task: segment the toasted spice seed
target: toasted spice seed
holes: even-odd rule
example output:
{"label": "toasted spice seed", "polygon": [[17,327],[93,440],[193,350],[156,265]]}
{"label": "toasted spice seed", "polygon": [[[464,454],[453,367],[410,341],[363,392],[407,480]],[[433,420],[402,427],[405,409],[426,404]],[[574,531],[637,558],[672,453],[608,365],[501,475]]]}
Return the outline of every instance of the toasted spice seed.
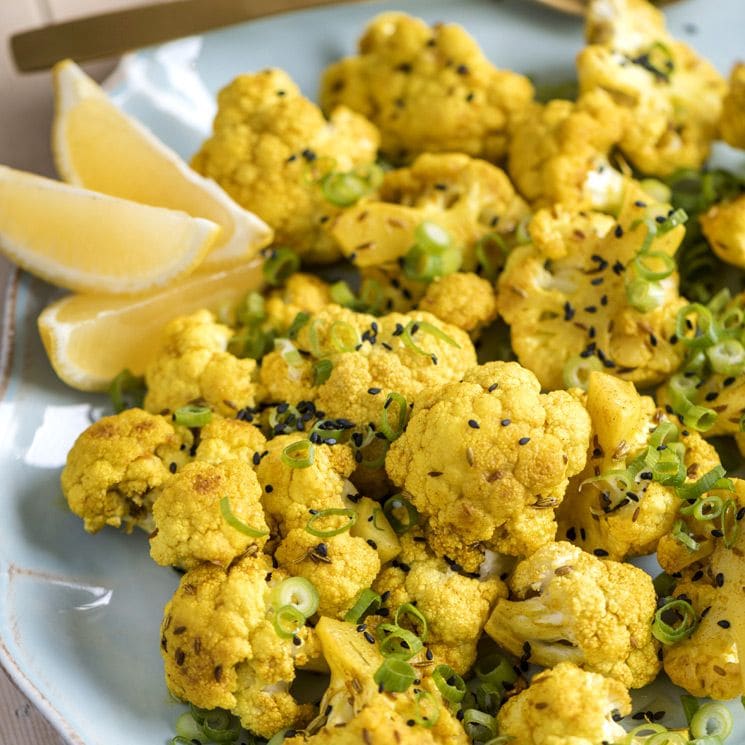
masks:
{"label": "toasted spice seed", "polygon": [[715,665],[711,667],[717,674],[723,677],[727,676],[726,675],[726,672],[722,667]]}
{"label": "toasted spice seed", "polygon": [[566,537],[568,540],[573,541],[576,539],[577,532],[575,527],[570,527],[566,532]]}
{"label": "toasted spice seed", "polygon": [[371,395],[376,395],[380,393],[381,392],[381,388],[376,387],[372,387],[368,389],[368,393]]}
{"label": "toasted spice seed", "polygon": [[511,422],[512,421],[508,418],[506,418],[501,420],[501,426],[506,427],[507,425],[508,427]]}
{"label": "toasted spice seed", "polygon": [[472,466],[474,465],[474,453],[472,448],[468,447],[467,449],[466,447],[466,458],[469,465]]}
{"label": "toasted spice seed", "polygon": [[375,638],[372,633],[371,633],[367,630],[363,632],[363,635],[367,642],[371,644],[375,644]]}
{"label": "toasted spice seed", "polygon": [[522,446],[528,444],[526,443],[530,442],[530,437],[523,437],[518,440],[518,444]]}
{"label": "toasted spice seed", "polygon": [[175,653],[175,659],[176,663],[179,667],[184,665],[186,654],[182,649],[177,649]]}
{"label": "toasted spice seed", "polygon": [[471,428],[475,429],[479,429],[480,427],[479,423],[476,420],[472,419],[468,419],[468,424]]}
{"label": "toasted spice seed", "polygon": [[717,622],[720,627],[725,629],[730,628],[731,624],[728,620],[723,619]]}
{"label": "toasted spice seed", "polygon": [[573,567],[570,565],[563,565],[565,566],[558,567],[554,570],[555,576],[563,576],[568,574],[573,571]]}
{"label": "toasted spice seed", "polygon": [[723,573],[719,572],[715,577],[715,582],[716,586],[721,588],[722,587],[724,583],[724,578],[725,580]]}
{"label": "toasted spice seed", "polygon": [[174,635],[179,635],[183,634],[186,630],[186,627],[182,625],[175,628],[173,632]]}
{"label": "toasted spice seed", "polygon": [[222,665],[218,665],[214,667],[213,673],[214,677],[216,681],[216,682],[220,682],[222,677],[223,669]]}
{"label": "toasted spice seed", "polygon": [[582,541],[585,541],[586,539],[586,532],[584,528],[580,528],[580,537]]}
{"label": "toasted spice seed", "polygon": [[488,392],[492,392],[498,388],[498,383],[493,383],[487,388]]}
{"label": "toasted spice seed", "polygon": [[605,550],[600,548],[598,548],[593,551],[594,555],[598,557],[606,557],[610,554]]}
{"label": "toasted spice seed", "polygon": [[444,473],[440,471],[430,471],[429,473],[428,471],[428,476],[433,477],[438,477],[442,475]]}
{"label": "toasted spice seed", "polygon": [[302,644],[302,640],[296,635],[294,635],[292,639],[293,645],[296,646],[301,646]]}

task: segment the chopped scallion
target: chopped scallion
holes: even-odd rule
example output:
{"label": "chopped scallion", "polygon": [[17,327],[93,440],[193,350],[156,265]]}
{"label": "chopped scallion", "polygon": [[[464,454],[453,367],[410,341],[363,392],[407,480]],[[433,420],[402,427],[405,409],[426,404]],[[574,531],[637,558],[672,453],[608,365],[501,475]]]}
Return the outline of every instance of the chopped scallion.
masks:
{"label": "chopped scallion", "polygon": [[227,524],[231,527],[247,536],[255,538],[263,537],[269,535],[269,531],[257,529],[250,526],[239,519],[231,510],[229,497],[225,496],[220,501],[220,510],[223,518]]}
{"label": "chopped scallion", "polygon": [[376,684],[384,690],[390,692],[403,692],[407,690],[417,677],[415,670],[409,663],[401,659],[389,657],[385,659],[374,675],[374,680]]}
{"label": "chopped scallion", "polygon": [[265,260],[262,269],[264,277],[268,284],[275,286],[281,285],[294,273],[300,268],[300,258],[292,249],[281,247],[271,249],[268,256]]}
{"label": "chopped scallion", "polygon": [[[357,514],[353,509],[345,508],[332,508],[322,510],[312,515],[306,525],[306,531],[312,535],[323,538],[332,537],[348,531],[356,522],[357,518]],[[341,517],[345,518],[345,522],[340,526],[324,529],[316,528],[316,522],[335,517]]]}
{"label": "chopped scallion", "polygon": [[296,468],[306,468],[313,465],[315,456],[315,446],[308,440],[303,439],[292,443],[284,448],[281,457],[282,462],[291,467]]}
{"label": "chopped scallion", "polygon": [[173,419],[176,424],[191,428],[196,428],[204,426],[210,422],[212,418],[212,412],[209,407],[189,404],[177,409],[173,414]]}

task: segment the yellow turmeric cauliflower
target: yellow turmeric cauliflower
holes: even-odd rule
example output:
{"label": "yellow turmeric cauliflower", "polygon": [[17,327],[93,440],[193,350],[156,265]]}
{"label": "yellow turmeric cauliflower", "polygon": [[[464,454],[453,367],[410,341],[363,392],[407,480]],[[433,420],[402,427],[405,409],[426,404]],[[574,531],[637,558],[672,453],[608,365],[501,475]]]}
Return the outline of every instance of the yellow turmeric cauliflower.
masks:
{"label": "yellow turmeric cauliflower", "polygon": [[295,676],[295,665],[307,661],[306,646],[310,629],[304,628],[293,638],[280,638],[273,625],[272,589],[286,577],[281,571],[273,570],[270,557],[260,555],[241,560],[228,570],[206,563],[189,570],[182,578],[178,589],[165,608],[161,632],[161,653],[164,661],[166,682],[172,694],[201,708],[224,708],[239,716],[244,727],[261,736],[270,737],[282,728],[302,725],[310,719],[313,707],[298,704],[288,690]]}
{"label": "yellow turmeric cauliflower", "polygon": [[619,205],[623,188],[623,177],[608,164],[607,154],[621,139],[629,120],[628,111],[614,102],[610,95],[601,89],[586,92],[577,102],[558,99],[543,105],[537,103],[525,110],[521,119],[515,124],[509,147],[508,172],[521,194],[537,209],[559,203],[575,207],[611,211]]}
{"label": "yellow turmeric cauliflower", "polygon": [[[261,369],[261,379],[270,400],[295,403],[310,399],[329,418],[343,418],[364,426],[369,422],[378,427],[388,393],[392,391],[400,393],[409,403],[422,388],[459,379],[464,371],[475,364],[475,351],[467,334],[456,327],[443,322],[426,312],[414,311],[406,315],[393,313],[377,318],[330,304],[300,330],[293,344],[304,355],[298,360],[289,359],[281,349],[265,356]],[[332,365],[328,379],[314,386],[314,359],[328,359]]]}
{"label": "yellow turmeric cauliflower", "polygon": [[501,736],[507,736],[513,745],[595,745],[622,741],[626,734],[624,729],[613,717],[628,715],[631,711],[631,700],[625,687],[616,680],[583,670],[570,662],[561,662],[551,669],[544,670],[533,678],[529,687],[506,701],[497,715],[498,730]]}
{"label": "yellow turmeric cauliflower", "polygon": [[587,670],[614,678],[630,688],[640,688],[654,680],[660,669],[657,651],[659,645],[652,636],[651,626],[656,607],[656,596],[651,577],[642,570],[631,565],[597,558],[566,542],[545,545],[517,566],[509,581],[511,600],[499,599],[485,630],[499,645],[516,655],[526,654],[533,663],[550,667],[561,662],[571,662]]}
{"label": "yellow turmeric cauliflower", "polygon": [[[512,346],[520,362],[534,372],[545,389],[564,388],[564,366],[578,355],[593,356],[612,373],[643,387],[664,380],[679,366],[684,352],[681,345],[671,344],[670,337],[674,334],[676,311],[686,303],[678,294],[678,278],[675,272],[655,283],[657,307],[643,311],[632,306],[627,297],[627,288],[637,275],[633,265],[648,236],[647,220],[665,219],[669,211],[668,205],[651,204],[645,195],[629,183],[618,221],[605,214],[579,211],[560,206],[537,212],[529,226],[532,243],[512,250],[498,284],[499,313],[510,326]],[[672,257],[683,237],[684,227],[679,225],[653,239],[651,251]]]}
{"label": "yellow turmeric cauliflower", "polygon": [[234,332],[227,326],[216,322],[214,315],[205,309],[187,316],[178,317],[165,327],[162,347],[146,368],[145,378],[148,390],[145,400],[145,408],[152,413],[171,412],[193,401],[202,400],[223,416],[234,416],[241,408],[255,405],[255,392],[256,361],[252,359],[240,359],[225,351]]}
{"label": "yellow turmeric cauliflower", "polygon": [[251,463],[265,450],[266,439],[258,428],[240,419],[229,419],[217,416],[199,429],[199,440],[196,444],[195,455],[196,460],[216,464],[220,464],[228,460],[237,459],[246,463]]}
{"label": "yellow turmeric cauliflower", "polygon": [[299,312],[316,313],[332,302],[329,285],[318,276],[301,272],[297,272],[291,275],[286,281],[283,287],[272,291],[266,299],[265,312],[273,328],[278,329],[288,329]]}
{"label": "yellow turmeric cauliflower", "polygon": [[415,243],[415,229],[424,221],[435,223],[446,231],[461,254],[461,265],[464,271],[471,271],[479,264],[474,246],[481,237],[494,232],[504,235],[512,234],[520,222],[529,215],[528,206],[515,191],[506,174],[499,168],[485,161],[471,158],[461,153],[432,154],[428,153],[419,156],[410,167],[386,172],[380,191],[380,201],[365,202],[347,210],[334,221],[329,230],[339,243],[343,254],[361,268],[394,265]]}
{"label": "yellow turmeric cauliflower", "polygon": [[[678,516],[680,499],[674,486],[662,484],[652,479],[651,469],[637,462],[650,446],[656,447],[663,444],[662,438],[653,445],[651,439],[670,426],[668,416],[656,406],[652,398],[638,395],[633,384],[601,372],[592,372],[589,377],[586,406],[592,420],[593,434],[585,470],[571,479],[566,495],[557,513],[559,534],[591,553],[600,550],[615,561],[654,553],[661,538],[670,532]],[[664,437],[664,444],[680,441],[685,451],[683,466],[692,478],[718,463],[715,451],[694,432],[680,437],[677,427]],[[633,476],[616,481],[613,476],[633,465]]]}
{"label": "yellow turmeric cauliflower", "polygon": [[[380,561],[376,550],[362,538],[352,536],[348,531],[329,537],[314,536],[303,527],[291,529],[275,551],[275,557],[281,567],[292,575],[304,577],[315,585],[319,593],[319,611],[321,615],[342,619],[353,605],[359,592],[371,586],[380,569]],[[328,524],[336,526],[332,518],[325,518],[324,530]],[[307,518],[312,516],[306,512]],[[344,524],[343,518],[339,523]]]}
{"label": "yellow turmeric cauliflower", "polygon": [[727,263],[745,269],[745,194],[730,201],[717,204],[712,207],[706,213],[699,215],[699,222],[703,233],[712,249],[717,256]]}
{"label": "yellow turmeric cauliflower", "polygon": [[129,409],[119,414],[102,418],[86,429],[78,438],[68,454],[66,464],[61,475],[61,486],[71,511],[83,519],[87,532],[97,532],[105,526],[122,527],[129,533],[137,525],[149,531],[152,527],[150,512],[155,491],[169,479],[171,456],[178,451],[180,440],[170,422],[163,417],[150,414],[140,409]]}
{"label": "yellow turmeric cauliflower", "polygon": [[381,148],[388,158],[398,162],[405,161],[422,152],[458,152],[497,161],[505,154],[510,120],[532,100],[533,90],[528,78],[513,72],[496,69],[486,58],[474,40],[459,25],[439,24],[431,27],[419,19],[400,13],[392,12],[379,15],[369,24],[359,42],[359,56],[345,58],[329,66],[323,74],[320,97],[323,109],[328,112],[341,103],[366,116],[381,129]]}
{"label": "yellow turmeric cauliflower", "polygon": [[401,538],[402,552],[391,564],[383,568],[372,587],[381,595],[388,593],[386,605],[394,609],[405,603],[413,603],[426,619],[428,628],[426,641],[438,663],[449,664],[458,674],[465,675],[476,659],[476,647],[484,626],[498,597],[507,597],[507,590],[503,581],[494,576],[467,576],[456,571],[442,559],[436,557],[428,548],[421,535],[408,533]]}
{"label": "yellow turmeric cauliflower", "polygon": [[584,468],[591,423],[583,406],[564,390],[543,395],[536,377],[516,363],[493,362],[466,371],[462,381],[424,390],[417,399],[406,432],[391,445],[386,461],[386,471],[394,483],[406,491],[415,507],[429,520],[429,542],[437,554],[446,556],[473,572],[481,562],[484,548],[512,555],[527,555],[555,538],[554,510],[562,500],[569,478]]}
{"label": "yellow turmeric cauliflower", "polygon": [[[202,562],[209,562],[225,568],[237,557],[246,552],[260,550],[266,542],[268,531],[260,501],[261,491],[255,473],[246,462],[234,458],[217,465],[198,460],[186,465],[169,479],[158,495],[153,506],[155,529],[150,536],[150,555],[156,563],[190,569]],[[222,512],[222,502],[226,498],[230,514],[246,526],[261,535],[250,536],[228,523]]]}
{"label": "yellow turmeric cauliflower", "polygon": [[456,326],[476,337],[481,329],[497,318],[497,306],[496,295],[493,285],[488,281],[472,273],[464,273],[458,272],[441,278],[431,283],[418,306],[420,310],[431,313],[446,322]]}
{"label": "yellow turmeric cauliflower", "polygon": [[[404,745],[467,745],[471,740],[445,703],[424,666],[419,671],[421,681],[402,693],[381,692],[374,680],[375,673],[384,661],[375,644],[370,644],[354,625],[323,617],[316,629],[326,659],[331,671],[331,679],[320,705],[321,716],[307,730],[285,740],[285,745]],[[431,707],[440,711],[436,721],[428,726],[417,722],[415,717],[425,715],[431,709],[417,706],[417,696],[420,691],[426,691]]]}
{"label": "yellow turmeric cauliflower", "polygon": [[316,105],[302,96],[296,84],[282,70],[268,69],[255,74],[242,74],[218,94],[218,108],[212,135],[193,158],[192,166],[204,176],[214,179],[235,201],[259,215],[275,230],[276,243],[290,246],[310,261],[332,261],[338,258],[338,251],[323,224],[340,210],[324,196],[317,180],[328,172],[347,172],[375,161],[379,139],[376,128],[363,117],[343,107],[333,109],[327,122]]}
{"label": "yellow turmeric cauliflower", "polygon": [[729,77],[729,88],[723,102],[722,113],[719,125],[721,136],[730,146],[745,150],[745,63],[742,62],[734,65]]}
{"label": "yellow turmeric cauliflower", "polygon": [[589,45],[577,57],[577,66],[581,93],[603,88],[617,104],[629,110],[634,124],[626,128],[619,145],[622,152],[640,172],[666,176],[680,168],[699,168],[705,161],[717,132],[726,82],[713,66],[689,47],[668,35],[662,13],[645,0],[594,0],[589,5],[586,28]]}

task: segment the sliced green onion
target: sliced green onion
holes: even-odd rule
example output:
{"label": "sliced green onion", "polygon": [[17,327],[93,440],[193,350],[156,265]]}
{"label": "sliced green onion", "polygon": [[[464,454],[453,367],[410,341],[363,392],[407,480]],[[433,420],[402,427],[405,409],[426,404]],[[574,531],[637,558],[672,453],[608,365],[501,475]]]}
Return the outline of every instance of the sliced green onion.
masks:
{"label": "sliced green onion", "polygon": [[663,304],[665,293],[665,288],[658,282],[652,282],[645,280],[640,277],[636,277],[627,283],[625,288],[626,292],[627,301],[632,307],[641,312],[645,313],[650,312]]}
{"label": "sliced green onion", "polygon": [[296,339],[300,331],[310,320],[310,314],[302,311],[297,313],[288,330],[287,335],[289,339]]}
{"label": "sliced green onion", "polygon": [[374,614],[382,606],[381,596],[369,588],[364,588],[358,595],[354,605],[346,614],[344,618],[346,622],[357,624],[367,615]]}
{"label": "sliced green onion", "polygon": [[697,431],[704,432],[711,428],[716,423],[717,413],[712,409],[696,405],[691,405],[690,407],[681,412],[683,417],[683,422],[688,429],[693,429]]}
{"label": "sliced green onion", "polygon": [[474,672],[478,678],[491,686],[495,687],[499,692],[504,691],[506,687],[511,686],[516,681],[518,676],[513,665],[508,658],[499,653],[493,653],[477,661],[474,667]]}
{"label": "sliced green onion", "polygon": [[281,745],[285,741],[287,733],[291,730],[289,729],[283,729],[274,734],[265,745]]}
{"label": "sliced green onion", "polygon": [[109,387],[108,392],[115,413],[121,413],[125,408],[142,407],[147,389],[145,385],[144,378],[136,376],[128,369],[124,369],[113,379]]}
{"label": "sliced green onion", "polygon": [[408,660],[420,652],[423,648],[423,642],[416,634],[395,624],[383,623],[376,628],[376,632],[379,642],[379,648],[382,655],[387,658],[392,657],[403,660]]}
{"label": "sliced green onion", "polygon": [[399,494],[391,497],[384,503],[383,508],[384,513],[396,534],[401,535],[405,533],[419,523],[419,513],[409,500]]}
{"label": "sliced green onion", "polygon": [[321,359],[313,362],[313,386],[320,386],[328,380],[333,370],[333,362],[328,359]]}
{"label": "sliced green onion", "polygon": [[696,395],[697,389],[700,382],[699,378],[694,376],[677,373],[671,377],[668,383],[668,389],[674,409],[681,410],[690,406],[692,397]]}
{"label": "sliced green onion", "polygon": [[319,594],[315,586],[304,577],[297,576],[285,579],[273,591],[272,596],[275,604],[281,607],[288,606],[295,607],[306,619],[316,613],[319,603]]}
{"label": "sliced green onion", "polygon": [[409,617],[411,623],[417,631],[420,638],[425,642],[428,634],[428,626],[427,619],[417,607],[411,603],[406,603],[399,606],[395,614],[394,623],[400,626],[404,617]]}
{"label": "sliced green onion", "polygon": [[374,675],[374,681],[382,690],[390,692],[405,692],[417,677],[415,670],[410,664],[403,660],[389,657],[385,659]]}
{"label": "sliced green onion", "polygon": [[332,301],[341,306],[349,308],[356,308],[358,303],[357,299],[347,283],[346,281],[341,280],[332,284],[329,290]]}
{"label": "sliced green onion", "polygon": [[659,223],[655,223],[657,235],[662,235],[687,222],[688,216],[684,209],[679,208],[674,210],[671,214],[667,216],[663,222]]}
{"label": "sliced green onion", "polygon": [[341,321],[335,321],[331,326],[329,330],[329,339],[333,348],[339,352],[353,352],[360,341],[357,332],[351,324]]}
{"label": "sliced green onion", "polygon": [[732,299],[732,296],[729,288],[724,288],[715,294],[706,304],[713,314],[717,315],[723,312]]}
{"label": "sliced green onion", "polygon": [[653,735],[647,739],[644,740],[644,745],[689,745],[689,741],[687,737],[680,732],[668,731],[664,731]]}
{"label": "sliced green onion", "polygon": [[314,444],[304,439],[292,443],[284,448],[281,455],[281,459],[284,464],[294,468],[306,468],[312,466],[314,462],[315,450]]}
{"label": "sliced green onion", "polygon": [[440,707],[434,695],[430,692],[426,690],[419,690],[415,696],[415,706],[414,721],[419,725],[428,729],[433,727],[438,721],[440,714]]}
{"label": "sliced green onion", "polygon": [[656,448],[666,443],[677,441],[679,436],[679,431],[675,424],[668,421],[664,421],[659,423],[650,436],[649,443],[651,447]]}
{"label": "sliced green onion", "polygon": [[259,360],[273,348],[275,340],[273,331],[266,331],[256,326],[250,326],[240,329],[230,340],[228,346],[228,351],[235,356],[241,358],[249,358]]}
{"label": "sliced green onion", "polygon": [[316,434],[327,444],[334,444],[328,441],[340,442],[346,431],[345,429],[339,427],[335,420],[324,419],[316,422],[313,426],[309,434],[309,439],[313,440],[313,435]]}
{"label": "sliced green onion", "polygon": [[275,286],[281,285],[293,274],[300,268],[301,261],[298,255],[292,249],[281,247],[272,249],[264,262],[262,270],[264,277],[268,284]]}
{"label": "sliced green onion", "polygon": [[[399,393],[394,391],[389,393],[386,399],[381,416],[380,429],[387,439],[392,442],[399,438],[405,429],[408,416],[408,407],[406,399]],[[398,421],[395,429],[391,426],[389,418],[390,411],[394,405],[398,408]]]}
{"label": "sliced green onion", "polygon": [[295,636],[298,632],[305,624],[306,618],[295,606],[287,605],[279,608],[274,615],[273,624],[277,635],[286,639]]}
{"label": "sliced green onion", "polygon": [[484,712],[474,709],[468,709],[464,711],[462,723],[466,732],[473,740],[478,742],[486,740],[497,735],[497,728],[496,719],[492,716]]}
{"label": "sliced green onion", "polygon": [[504,266],[506,258],[510,252],[510,250],[504,238],[498,233],[494,232],[490,232],[480,238],[475,245],[475,254],[478,262],[482,267],[484,275],[489,279],[494,280],[498,275]]}
{"label": "sliced green onion", "polygon": [[[704,494],[714,488],[717,483],[726,476],[726,469],[720,465],[713,468],[702,476],[696,481],[692,483],[684,485],[678,489],[679,496],[683,499],[696,499]],[[729,486],[733,489],[735,488],[730,481]]]}
{"label": "sliced green onion", "polygon": [[717,343],[706,349],[706,354],[711,364],[712,369],[717,373],[725,375],[738,375],[745,370],[745,348],[740,341],[733,339],[726,339]]}
{"label": "sliced green onion", "polygon": [[321,178],[320,183],[321,190],[325,199],[336,206],[343,207],[351,206],[370,193],[371,189],[369,183],[359,176],[353,173],[330,172]]}
{"label": "sliced green onion", "polygon": [[194,718],[190,712],[184,712],[178,718],[175,725],[175,730],[178,736],[185,739],[191,745],[193,739],[199,739],[203,736],[202,726]]}
{"label": "sliced green onion", "polygon": [[721,513],[721,520],[720,527],[722,534],[722,539],[726,548],[732,548],[737,542],[739,538],[741,530],[741,523],[737,519],[737,515],[739,507],[736,501],[732,499],[728,499],[724,504]]}
{"label": "sliced green onion", "polygon": [[671,596],[678,581],[673,577],[665,572],[662,572],[653,579],[653,585],[658,598]]}
{"label": "sliced green onion", "polygon": [[697,520],[702,522],[716,520],[722,513],[724,501],[720,496],[709,496],[707,497],[701,497],[694,503],[692,513],[693,517]]}
{"label": "sliced green onion", "polygon": [[462,261],[462,254],[456,247],[450,246],[436,253],[423,247],[416,243],[405,255],[403,259],[403,267],[405,275],[410,279],[421,282],[429,282],[439,277],[446,276],[455,272],[459,269]]}
{"label": "sliced green onion", "polygon": [[533,215],[528,215],[520,220],[515,232],[515,240],[518,245],[523,245],[531,243],[531,237],[529,231],[529,226]]}
{"label": "sliced green onion", "polygon": [[675,332],[679,340],[689,348],[706,348],[718,342],[718,332],[712,312],[705,306],[698,303],[693,303],[685,306],[678,311],[676,318]]}
{"label": "sliced green onion", "polygon": [[571,358],[565,363],[563,371],[563,381],[566,388],[580,388],[586,391],[589,383],[589,376],[592,371],[603,371],[603,364],[597,357],[593,356],[583,358],[578,355]]}
{"label": "sliced green onion", "polygon": [[669,186],[658,180],[650,178],[640,180],[639,186],[658,203],[667,204],[671,203],[672,191]]}
{"label": "sliced green onion", "polygon": [[235,516],[231,509],[230,504],[229,497],[225,496],[220,501],[220,510],[223,518],[231,527],[247,536],[256,538],[270,535],[269,531],[256,529],[248,525]]}
{"label": "sliced green onion", "polygon": [[378,314],[383,311],[386,298],[381,283],[375,279],[369,278],[365,278],[361,283],[359,295],[360,299],[360,305],[369,313],[374,314]]}
{"label": "sliced green onion", "polygon": [[687,724],[689,727],[693,716],[700,707],[700,704],[697,698],[691,695],[685,694],[680,696],[681,706],[683,709]]}
{"label": "sliced green onion", "polygon": [[[195,745],[195,740],[202,742],[197,738],[189,737],[185,737],[180,735],[176,735],[176,736],[170,739],[168,745]],[[203,735],[200,728],[199,734]]]}
{"label": "sliced green onion", "polygon": [[663,725],[651,722],[646,722],[635,727],[627,733],[626,737],[622,741],[623,745],[636,745],[639,741],[647,743],[647,739],[659,733],[667,733],[667,729]]}
{"label": "sliced green onion", "polygon": [[201,726],[204,734],[208,741],[218,743],[234,743],[240,732],[240,728],[236,720],[226,711],[219,709],[208,712]]}
{"label": "sliced green onion", "polygon": [[[638,276],[643,279],[650,282],[657,281],[667,278],[674,272],[676,267],[675,260],[668,254],[658,251],[650,251],[638,254],[634,259],[632,264]],[[649,264],[655,264],[655,268]]]}
{"label": "sliced green onion", "polygon": [[[681,641],[689,636],[695,629],[698,623],[696,615],[691,604],[681,598],[677,598],[668,602],[656,611],[652,627],[652,633],[654,637],[664,644],[669,645]],[[677,617],[672,624],[665,621],[665,616],[670,617],[671,613]]]}
{"label": "sliced green onion", "polygon": [[253,325],[257,323],[261,323],[266,317],[265,306],[265,300],[261,293],[257,292],[248,293],[239,307],[236,315],[238,322],[242,325]]}
{"label": "sliced green onion", "polygon": [[460,345],[451,337],[435,325],[425,321],[410,321],[405,328],[401,336],[404,345],[418,353],[425,356],[431,356],[431,353],[423,349],[416,344],[413,339],[413,335],[420,331],[431,335],[443,341],[449,345],[460,349]]}
{"label": "sliced green onion", "polygon": [[677,520],[673,526],[671,534],[673,538],[693,552],[699,549],[700,545],[687,531],[685,524],[682,520]]}
{"label": "sliced green onion", "polygon": [[415,242],[424,249],[433,252],[440,252],[450,247],[453,242],[449,232],[434,222],[425,220],[417,225],[415,229],[414,236]]}
{"label": "sliced green onion", "polygon": [[[379,439],[375,439],[370,442],[374,443],[372,448],[373,452],[379,452],[378,456],[373,458],[364,457],[360,464],[361,466],[367,469],[374,470],[384,467],[386,457],[390,446],[390,441],[387,439],[383,440]],[[362,450],[363,448],[359,446],[358,451]]]}
{"label": "sliced green onion", "polygon": [[279,353],[285,362],[290,367],[297,368],[303,366],[303,358],[299,351],[289,339],[283,338],[274,340],[274,350]]}
{"label": "sliced green onion", "polygon": [[[352,509],[344,508],[332,508],[322,510],[312,515],[306,525],[306,531],[312,535],[323,538],[332,537],[345,532],[351,528],[357,521],[357,512]],[[314,526],[320,520],[324,520],[330,517],[343,517],[347,519],[341,526],[324,530]]]}
{"label": "sliced green onion", "polygon": [[199,726],[201,727],[205,720],[212,710],[198,707],[191,703],[189,703],[190,712],[192,716]]}
{"label": "sliced green onion", "polygon": [[202,406],[189,404],[177,409],[173,414],[173,419],[176,424],[191,428],[203,427],[211,421],[212,416],[212,412],[210,408],[206,406]]}
{"label": "sliced green onion", "polygon": [[692,717],[690,724],[690,731],[694,738],[712,736],[719,737],[723,741],[727,739],[732,732],[733,726],[733,717],[727,708],[722,703],[706,703],[701,706]]}
{"label": "sliced green onion", "polygon": [[460,703],[466,695],[467,687],[462,677],[455,672],[450,666],[443,664],[439,664],[434,670],[432,674],[433,681],[444,699],[452,703]]}

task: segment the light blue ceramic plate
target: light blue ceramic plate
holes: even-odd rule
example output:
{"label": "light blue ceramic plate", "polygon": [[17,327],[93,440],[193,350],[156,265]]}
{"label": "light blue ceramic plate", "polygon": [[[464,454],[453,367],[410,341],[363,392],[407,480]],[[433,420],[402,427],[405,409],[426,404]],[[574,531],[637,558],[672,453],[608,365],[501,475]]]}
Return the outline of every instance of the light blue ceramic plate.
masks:
{"label": "light blue ceramic plate", "polygon": [[[72,392],[58,382],[49,367],[36,331],[35,318],[53,294],[49,287],[24,276],[11,284],[2,319],[5,349],[13,342],[12,356],[0,354],[0,422],[0,659],[20,686],[71,743],[90,745],[165,745],[180,709],[166,694],[158,648],[158,629],[162,608],[177,584],[177,575],[150,562],[145,535],[124,536],[109,530],[95,536],[86,535],[79,520],[67,512],[59,490],[59,472],[73,439],[105,405],[105,400]],[[323,66],[351,50],[365,22],[382,9],[401,9],[433,21],[458,21],[474,34],[494,63],[532,75],[539,82],[558,82],[570,77],[582,36],[579,21],[541,9],[526,0],[402,0],[396,3],[373,3],[305,12],[247,24],[139,52],[125,59],[109,87],[116,101],[187,158],[192,154],[209,128],[215,92],[236,74],[269,66],[283,66],[312,97]],[[684,0],[668,10],[671,30],[703,52],[725,73],[737,57],[744,57],[745,2],[741,0]],[[643,693],[637,705],[657,710],[668,707],[664,700],[675,691]],[[738,730],[732,742],[745,743],[745,719],[738,710]]]}

